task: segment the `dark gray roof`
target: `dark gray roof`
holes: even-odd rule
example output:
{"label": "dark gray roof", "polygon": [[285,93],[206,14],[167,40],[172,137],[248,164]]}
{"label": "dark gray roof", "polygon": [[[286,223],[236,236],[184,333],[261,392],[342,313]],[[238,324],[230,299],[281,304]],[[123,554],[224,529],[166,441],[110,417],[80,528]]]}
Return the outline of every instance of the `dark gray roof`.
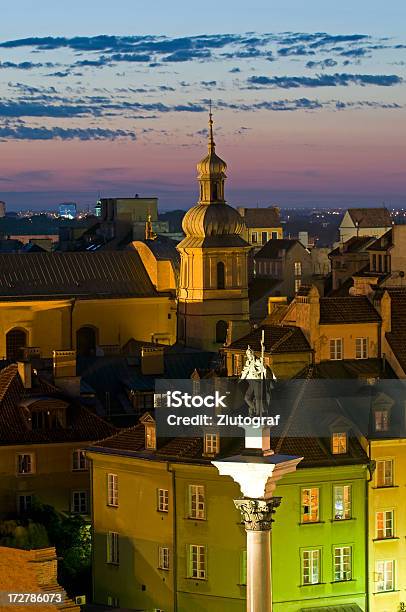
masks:
{"label": "dark gray roof", "polygon": [[266,258],[273,259],[281,259],[281,251],[288,251],[297,244],[301,246],[305,251],[305,248],[299,240],[295,239],[271,239],[260,249],[256,255],[256,259]]}
{"label": "dark gray roof", "polygon": [[349,208],[348,212],[353,222],[360,227],[368,228],[369,227],[391,227],[391,217],[389,211],[384,207],[370,207],[368,208]]}
{"label": "dark gray roof", "polygon": [[239,207],[238,210],[243,217],[246,227],[253,228],[269,228],[278,227],[281,225],[280,218],[279,209],[275,207],[263,208],[245,208]]}
{"label": "dark gray roof", "polygon": [[0,299],[45,299],[61,297],[69,298],[74,297],[82,299],[124,297],[145,297],[158,295],[148,275],[137,252],[123,251],[114,252],[72,252],[12,253],[0,254]]}

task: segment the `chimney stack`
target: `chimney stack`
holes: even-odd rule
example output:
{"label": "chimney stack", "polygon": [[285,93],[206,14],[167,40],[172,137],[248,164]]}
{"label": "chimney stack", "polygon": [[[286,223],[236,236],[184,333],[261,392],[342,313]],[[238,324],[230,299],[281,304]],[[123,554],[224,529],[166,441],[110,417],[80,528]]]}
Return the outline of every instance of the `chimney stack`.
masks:
{"label": "chimney stack", "polygon": [[25,389],[32,389],[32,369],[30,361],[20,361],[17,363],[18,367],[18,373]]}

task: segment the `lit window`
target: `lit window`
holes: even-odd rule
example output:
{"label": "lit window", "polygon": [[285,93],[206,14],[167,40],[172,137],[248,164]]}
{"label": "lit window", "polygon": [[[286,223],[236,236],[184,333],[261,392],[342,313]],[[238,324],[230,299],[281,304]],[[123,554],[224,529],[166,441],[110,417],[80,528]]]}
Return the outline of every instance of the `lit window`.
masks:
{"label": "lit window", "polygon": [[368,357],[368,338],[356,338],[356,359],[367,359]]}
{"label": "lit window", "polygon": [[294,270],[295,276],[301,276],[302,272],[302,264],[299,260],[298,262],[294,262]]}
{"label": "lit window", "polygon": [[156,429],[155,424],[153,425],[149,425],[149,424],[145,426],[145,443],[146,449],[152,450],[156,450]]}
{"label": "lit window", "polygon": [[394,590],[394,560],[386,560],[384,561],[377,561],[375,567],[375,571],[376,591],[379,592],[391,591]]}
{"label": "lit window", "polygon": [[219,451],[219,435],[217,434],[205,434],[204,439],[204,450],[205,454],[212,455],[216,455]]}
{"label": "lit window", "polygon": [[381,409],[379,410],[375,410],[374,412],[375,432],[383,432],[388,431],[389,427],[389,410],[385,409]]}
{"label": "lit window", "polygon": [[387,510],[385,511],[380,511],[376,513],[376,538],[380,540],[381,539],[392,538],[394,535],[394,510]]}
{"label": "lit window", "polygon": [[334,505],[333,509],[334,515],[334,520],[343,520],[350,519],[352,515],[352,506],[351,485],[338,485],[334,487]]}
{"label": "lit window", "polygon": [[247,583],[247,552],[248,551],[244,550],[241,552],[240,561],[240,584],[242,585],[246,585]]}
{"label": "lit window", "polygon": [[118,476],[110,472],[107,476],[107,505],[111,506],[118,507]]}
{"label": "lit window", "polygon": [[332,454],[346,454],[348,450],[348,438],[346,432],[334,432],[332,435]]}
{"label": "lit window", "polygon": [[88,514],[88,491],[74,491],[72,494],[72,512],[76,514]]}
{"label": "lit window", "polygon": [[256,244],[258,240],[258,236],[257,232],[252,232],[251,239],[252,243],[255,244]]}
{"label": "lit window", "polygon": [[340,337],[335,339],[330,339],[330,360],[339,360],[343,359],[343,341]]}
{"label": "lit window", "polygon": [[25,514],[31,511],[33,502],[33,496],[30,494],[20,494],[22,495],[18,495],[17,508],[19,514]]}
{"label": "lit window", "polygon": [[304,523],[319,522],[319,488],[306,488],[302,490],[302,522]]}
{"label": "lit window", "polygon": [[299,290],[301,286],[301,280],[299,279],[295,279],[295,292],[296,294]]}
{"label": "lit window", "polygon": [[376,470],[376,483],[377,487],[389,487],[393,486],[393,460],[390,459],[386,460],[378,460]]}
{"label": "lit window", "polygon": [[318,584],[320,581],[320,550],[316,549],[317,550],[306,550],[302,551],[302,585]]}
{"label": "lit window", "polygon": [[237,353],[236,353],[232,355],[233,375],[238,377],[241,373],[242,369],[242,355]]}
{"label": "lit window", "polygon": [[169,570],[169,548],[167,547],[159,546],[158,551],[158,565],[159,569],[165,570]]}
{"label": "lit window", "polygon": [[158,511],[163,512],[168,512],[169,510],[169,492],[167,489],[163,489],[159,488],[158,491]]}
{"label": "lit window", "polygon": [[189,545],[189,570],[188,574],[191,578],[204,580],[206,577],[206,551],[205,546],[199,545]]}
{"label": "lit window", "polygon": [[203,485],[189,485],[189,517],[192,518],[201,520],[205,519],[205,490]]}
{"label": "lit window", "polygon": [[116,532],[107,532],[107,563],[115,564],[119,564],[119,534]]}
{"label": "lit window", "polygon": [[26,454],[18,454],[17,461],[17,470],[18,474],[31,474],[35,473],[35,458],[33,453],[28,453]]}
{"label": "lit window", "polygon": [[352,550],[350,546],[344,546],[342,547],[336,547],[334,550],[334,581],[346,581],[352,579]]}
{"label": "lit window", "polygon": [[88,465],[87,463],[86,454],[84,450],[74,450],[72,456],[72,467],[73,471],[84,471],[88,470]]}
{"label": "lit window", "polygon": [[262,244],[265,245],[267,243],[268,239],[268,232],[264,231],[266,232],[262,232]]}

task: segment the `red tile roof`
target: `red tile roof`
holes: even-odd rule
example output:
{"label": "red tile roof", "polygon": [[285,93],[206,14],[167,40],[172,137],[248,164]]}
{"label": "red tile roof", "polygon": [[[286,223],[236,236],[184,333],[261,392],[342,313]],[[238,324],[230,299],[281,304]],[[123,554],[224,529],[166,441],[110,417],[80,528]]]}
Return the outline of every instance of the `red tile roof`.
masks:
{"label": "red tile roof", "polygon": [[238,208],[238,210],[244,219],[246,227],[253,228],[275,228],[281,226],[279,209],[274,207],[270,207],[268,208]]}
{"label": "red tile roof", "polygon": [[362,228],[377,227],[390,227],[392,223],[391,217],[389,211],[384,207],[370,207],[366,208],[352,208],[348,209],[348,213],[355,224]]}
{"label": "red tile roof", "polygon": [[256,352],[261,352],[261,345],[262,331],[264,330],[265,353],[280,353],[303,352],[311,351],[311,348],[302,331],[299,327],[292,326],[270,325],[262,325],[251,332],[247,335],[237,340],[225,349],[226,351],[241,350],[246,350],[248,345]]}
{"label": "red tile roof", "polygon": [[320,324],[353,323],[374,322],[378,322],[382,319],[368,298],[364,296],[350,296],[346,297],[326,297],[320,298]]}
{"label": "red tile roof", "polygon": [[391,300],[391,331],[386,333],[386,338],[404,372],[406,372],[406,288],[388,288],[385,290],[389,293]]}

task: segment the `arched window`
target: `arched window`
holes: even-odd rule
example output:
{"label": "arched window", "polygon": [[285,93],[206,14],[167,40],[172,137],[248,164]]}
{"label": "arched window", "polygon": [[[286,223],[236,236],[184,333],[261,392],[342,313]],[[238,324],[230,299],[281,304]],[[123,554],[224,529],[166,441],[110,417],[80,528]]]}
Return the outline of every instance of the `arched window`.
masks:
{"label": "arched window", "polygon": [[89,326],[85,326],[80,328],[77,332],[76,336],[77,346],[77,354],[84,356],[94,356],[96,352],[96,332],[95,328]]}
{"label": "arched window", "polygon": [[15,361],[23,357],[23,350],[27,343],[27,334],[25,330],[16,328],[12,328],[6,335],[6,356],[7,360]]}
{"label": "arched window", "polygon": [[227,322],[223,320],[219,320],[216,324],[216,342],[219,343],[224,344],[227,338],[227,333],[228,327]]}
{"label": "arched window", "polygon": [[218,262],[217,265],[217,289],[224,289],[225,287],[225,266],[223,262]]}

